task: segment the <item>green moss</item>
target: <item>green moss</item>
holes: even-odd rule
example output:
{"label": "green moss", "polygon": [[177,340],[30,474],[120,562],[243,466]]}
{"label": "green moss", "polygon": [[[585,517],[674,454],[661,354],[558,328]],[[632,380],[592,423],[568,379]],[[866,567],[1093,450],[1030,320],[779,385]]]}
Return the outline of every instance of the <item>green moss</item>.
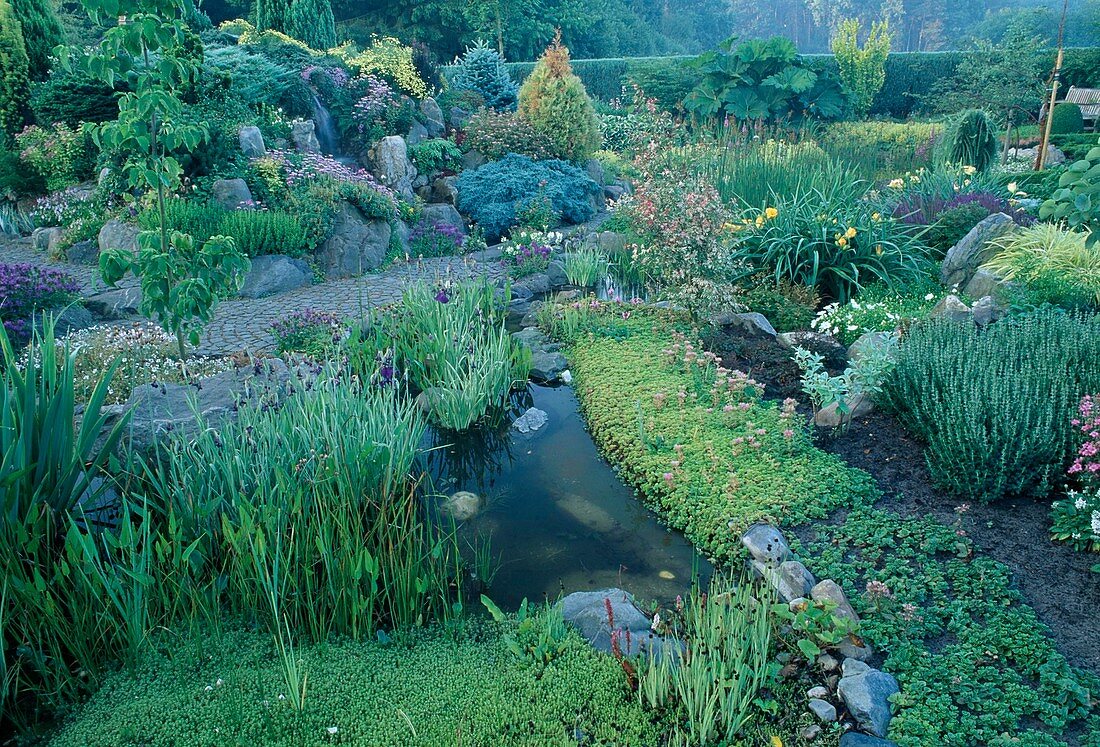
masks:
{"label": "green moss", "polygon": [[501,636],[516,625],[470,621],[463,632],[453,634],[438,628],[407,633],[387,644],[376,642],[342,642],[303,648],[300,652],[308,678],[305,710],[298,715],[279,694],[286,692],[272,638],[261,633],[232,631],[213,642],[184,645],[165,639],[163,653],[151,657],[133,674],[114,675],[51,744],[57,746],[194,745],[296,745],[345,744],[404,747],[415,745],[575,745],[574,728],[588,735],[588,744],[658,745],[660,731],[626,688],[623,672],[613,658],[597,654],[575,634],[571,634],[562,653],[543,668],[511,654]]}

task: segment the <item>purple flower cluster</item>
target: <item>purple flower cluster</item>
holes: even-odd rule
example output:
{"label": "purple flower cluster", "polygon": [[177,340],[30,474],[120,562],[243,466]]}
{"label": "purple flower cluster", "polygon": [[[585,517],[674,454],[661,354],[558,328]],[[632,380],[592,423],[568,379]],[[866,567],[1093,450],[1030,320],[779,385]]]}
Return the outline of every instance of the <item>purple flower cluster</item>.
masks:
{"label": "purple flower cluster", "polygon": [[352,116],[356,120],[360,134],[373,124],[392,106],[399,103],[390,84],[373,76],[366,76],[365,81],[359,81],[365,86],[363,96],[354,104]]}
{"label": "purple flower cluster", "polygon": [[342,88],[346,87],[350,79],[348,72],[341,67],[323,67],[315,65],[310,65],[303,69],[301,76],[302,80],[308,83],[311,82],[313,75],[318,72],[324,73],[337,88]]}
{"label": "purple flower cluster", "polygon": [[35,312],[59,308],[75,300],[80,290],[80,285],[76,278],[62,271],[29,264],[12,264],[0,263],[0,317],[10,337],[18,341],[24,340],[29,336],[30,326],[28,320]]}
{"label": "purple flower cluster", "polygon": [[321,311],[311,308],[307,308],[292,313],[272,324],[271,331],[278,338],[285,338],[306,332],[312,332],[323,329],[336,331],[342,329],[343,325],[339,316],[333,313]]}
{"label": "purple flower cluster", "polygon": [[945,212],[962,206],[974,204],[979,205],[992,213],[1000,212],[1010,216],[1020,226],[1031,226],[1036,220],[1023,209],[1012,206],[1008,200],[988,191],[956,194],[949,198],[937,196],[914,194],[901,201],[893,210],[893,217],[903,223],[921,226],[933,224]]}
{"label": "purple flower cluster", "polygon": [[64,190],[47,195],[36,200],[31,212],[37,223],[44,225],[62,225],[65,221],[66,216],[73,207],[89,202],[92,194],[87,190],[76,187],[71,187]]}
{"label": "purple flower cluster", "polygon": [[353,183],[368,187],[393,201],[394,197],[393,191],[379,183],[370,173],[362,169],[354,169],[330,157],[317,153],[301,153],[279,150],[270,150],[263,156],[257,157],[271,159],[282,168],[287,186],[294,186],[301,182],[326,177],[337,181]]}
{"label": "purple flower cluster", "polygon": [[460,228],[449,223],[438,221],[427,223],[422,221],[411,230],[409,236],[410,253],[416,256],[431,257],[450,256],[461,252],[464,246],[466,237]]}

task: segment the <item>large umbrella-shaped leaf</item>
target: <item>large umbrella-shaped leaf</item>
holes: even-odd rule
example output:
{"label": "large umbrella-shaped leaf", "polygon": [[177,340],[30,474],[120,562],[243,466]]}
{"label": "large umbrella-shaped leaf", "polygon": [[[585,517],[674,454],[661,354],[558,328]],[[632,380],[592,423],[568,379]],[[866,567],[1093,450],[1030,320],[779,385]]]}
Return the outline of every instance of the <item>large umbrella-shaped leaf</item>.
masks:
{"label": "large umbrella-shaped leaf", "polygon": [[726,113],[737,119],[756,119],[767,116],[771,113],[769,103],[758,96],[755,90],[745,87],[739,87],[727,91],[723,97]]}
{"label": "large umbrella-shaped leaf", "polygon": [[807,112],[816,116],[830,119],[837,118],[843,115],[847,107],[848,101],[843,91],[835,81],[827,78],[820,78],[813,88],[800,96],[800,101],[803,107]]}
{"label": "large umbrella-shaped leaf", "polygon": [[816,83],[818,78],[817,74],[810,70],[791,65],[763,80],[762,84],[771,86],[797,94],[802,94],[812,89]]}

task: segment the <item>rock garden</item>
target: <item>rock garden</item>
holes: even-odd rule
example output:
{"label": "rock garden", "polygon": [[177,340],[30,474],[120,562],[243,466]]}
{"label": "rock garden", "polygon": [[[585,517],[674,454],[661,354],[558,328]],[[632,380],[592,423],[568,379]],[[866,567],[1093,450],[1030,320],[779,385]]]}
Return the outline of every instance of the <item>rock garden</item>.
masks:
{"label": "rock garden", "polygon": [[[692,49],[697,56],[573,60],[570,50],[610,44],[547,5],[552,25],[436,5],[354,15],[330,0],[204,5],[183,2],[0,0],[0,696],[5,745],[628,745],[634,747],[1031,747],[1100,745],[1100,165],[1094,116],[1057,86],[1100,84],[1097,50],[1028,32],[1026,13],[970,51],[913,52],[905,19],[816,18],[799,42],[833,54],[805,55],[785,36],[674,43],[666,28],[645,52]],[[612,1],[590,11],[603,20],[636,14]],[[751,11],[730,8],[720,17],[752,29]]]}

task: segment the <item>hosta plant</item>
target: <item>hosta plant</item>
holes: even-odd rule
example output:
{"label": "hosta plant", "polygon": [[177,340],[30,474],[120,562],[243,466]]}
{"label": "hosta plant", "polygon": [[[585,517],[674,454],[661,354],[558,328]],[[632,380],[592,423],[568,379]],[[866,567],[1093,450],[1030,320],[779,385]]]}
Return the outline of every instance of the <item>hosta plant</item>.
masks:
{"label": "hosta plant", "polygon": [[1087,242],[1090,247],[1094,247],[1100,234],[1100,145],[1090,150],[1084,158],[1070,165],[1059,179],[1059,188],[1050,199],[1044,202],[1040,209],[1040,215],[1044,220],[1052,219],[1066,222],[1070,228],[1082,228],[1089,231]]}

